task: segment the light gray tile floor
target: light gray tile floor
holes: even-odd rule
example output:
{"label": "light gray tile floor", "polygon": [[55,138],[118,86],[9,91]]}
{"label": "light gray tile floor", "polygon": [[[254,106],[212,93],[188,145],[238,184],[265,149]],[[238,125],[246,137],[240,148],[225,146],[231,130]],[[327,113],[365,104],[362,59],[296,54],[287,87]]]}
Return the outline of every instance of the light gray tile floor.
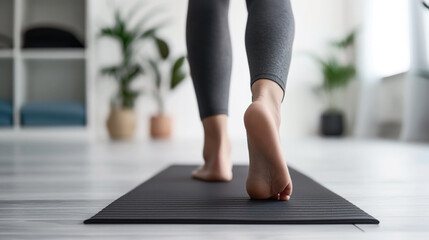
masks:
{"label": "light gray tile floor", "polygon": [[[159,239],[351,239],[429,239],[429,145],[382,141],[308,139],[284,143],[284,150],[288,163],[347,199],[380,220],[380,225],[171,225],[83,225],[82,221],[94,214],[109,203],[172,163],[201,163],[202,141],[139,141],[127,143],[110,142],[36,141],[0,141],[0,239],[134,239],[138,238]],[[246,142],[236,140],[233,144],[232,158],[234,163],[247,163]]]}

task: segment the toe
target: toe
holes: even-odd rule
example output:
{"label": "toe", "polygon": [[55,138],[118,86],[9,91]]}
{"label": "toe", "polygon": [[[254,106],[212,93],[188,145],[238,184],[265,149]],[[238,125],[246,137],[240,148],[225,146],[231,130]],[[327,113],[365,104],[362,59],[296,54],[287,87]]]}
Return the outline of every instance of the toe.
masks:
{"label": "toe", "polygon": [[191,174],[193,178],[197,178],[197,179],[201,178],[202,173],[202,169],[203,167],[201,166],[197,168],[194,170],[193,170]]}
{"label": "toe", "polygon": [[281,193],[278,193],[274,195],[270,198],[276,200],[281,200]]}
{"label": "toe", "polygon": [[289,182],[289,183],[283,191],[279,194],[279,199],[277,200],[287,201],[289,200],[292,193],[292,182]]}

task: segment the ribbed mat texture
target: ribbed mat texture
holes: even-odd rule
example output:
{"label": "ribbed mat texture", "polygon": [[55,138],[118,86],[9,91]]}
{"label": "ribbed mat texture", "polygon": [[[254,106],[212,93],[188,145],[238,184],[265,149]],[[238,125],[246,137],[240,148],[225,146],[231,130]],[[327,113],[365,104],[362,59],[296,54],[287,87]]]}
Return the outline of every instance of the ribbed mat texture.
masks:
{"label": "ribbed mat texture", "polygon": [[230,182],[205,182],[192,179],[189,173],[198,166],[184,165],[172,165],[158,174],[121,197],[83,223],[89,224],[98,223],[152,223],[227,224],[370,224],[379,224],[377,220],[348,201],[299,172],[290,167],[290,173],[293,180],[293,194],[291,200],[287,201],[265,200],[250,200],[245,189],[248,166],[234,166],[233,173],[235,178]]}

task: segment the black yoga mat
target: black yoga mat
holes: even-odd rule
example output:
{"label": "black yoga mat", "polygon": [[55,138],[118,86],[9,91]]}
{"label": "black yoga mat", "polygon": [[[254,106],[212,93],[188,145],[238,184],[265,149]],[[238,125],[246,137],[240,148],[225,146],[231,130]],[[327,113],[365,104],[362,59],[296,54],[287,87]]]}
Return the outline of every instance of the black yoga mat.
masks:
{"label": "black yoga mat", "polygon": [[192,179],[189,174],[197,166],[183,165],[172,165],[158,174],[121,197],[83,223],[90,224],[101,223],[169,223],[216,224],[361,224],[379,224],[378,220],[374,218],[343,198],[294,169],[290,167],[290,172],[294,186],[292,197],[290,201],[262,200],[250,200],[245,189],[245,184],[248,168],[247,166],[234,166],[233,171],[234,177],[231,182],[205,182]]}

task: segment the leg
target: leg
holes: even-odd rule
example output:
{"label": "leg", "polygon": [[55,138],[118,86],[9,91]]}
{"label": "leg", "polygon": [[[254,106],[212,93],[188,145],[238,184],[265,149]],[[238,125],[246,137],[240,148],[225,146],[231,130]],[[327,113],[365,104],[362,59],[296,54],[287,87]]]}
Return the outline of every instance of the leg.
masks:
{"label": "leg", "polygon": [[227,124],[228,104],[230,80],[232,60],[232,53],[228,22],[228,16],[229,0],[189,0],[186,35],[189,61],[193,83],[198,103],[199,111],[203,125],[205,137],[203,155],[205,163],[203,166],[195,170],[191,175],[195,178],[210,181],[228,181],[232,179],[232,168],[230,160],[230,142],[227,133]]}
{"label": "leg", "polygon": [[246,111],[244,118],[247,133],[249,153],[249,173],[246,185],[247,191],[250,197],[256,199],[274,198],[280,200],[289,200],[292,192],[292,183],[281,148],[279,132],[281,111],[281,106],[289,68],[294,34],[294,20],[289,0],[247,0],[249,14],[246,32],[246,45],[251,77],[251,86],[253,101]]}

